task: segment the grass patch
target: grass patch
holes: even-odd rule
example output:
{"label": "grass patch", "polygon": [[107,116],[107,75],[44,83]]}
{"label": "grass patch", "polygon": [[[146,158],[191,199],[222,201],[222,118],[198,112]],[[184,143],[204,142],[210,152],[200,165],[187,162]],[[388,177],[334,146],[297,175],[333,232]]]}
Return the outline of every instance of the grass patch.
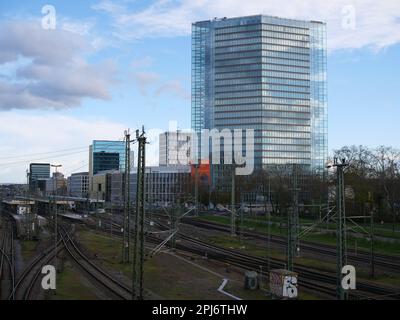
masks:
{"label": "grass patch", "polygon": [[[220,236],[208,237],[208,240],[214,244],[228,249],[233,249],[254,256],[260,257],[266,259],[267,252],[265,247],[258,246],[251,242],[247,241],[240,241],[239,239],[235,238]],[[295,257],[294,262],[308,267],[320,269],[329,272],[335,272],[335,267],[334,263],[331,263],[318,259],[299,258]],[[277,259],[283,262],[286,261],[286,257],[285,253],[273,248],[271,250],[271,255],[270,255],[272,259]]]}
{"label": "grass patch", "polygon": [[20,241],[21,249],[21,253],[26,262],[27,261],[28,261],[36,255],[36,250],[38,243],[37,241]]}
{"label": "grass patch", "polygon": [[[266,257],[267,252],[265,246],[264,248],[256,245],[246,240],[240,241],[240,239],[227,236],[212,236],[207,238],[208,241],[215,245],[230,249],[239,250],[237,251],[242,251],[247,254],[260,257]],[[270,250],[276,253],[278,253],[274,250]]]}
{"label": "grass patch", "polygon": [[[190,300],[213,299],[224,299],[224,297],[216,291],[222,280],[218,277],[208,272],[184,262],[168,254],[159,253],[154,257],[145,261],[144,268],[144,276],[145,288],[166,299]],[[107,269],[122,272],[127,278],[132,279],[132,264],[121,264],[121,239],[110,239],[110,237],[87,230],[81,230],[79,233],[79,240],[89,252],[97,254],[97,260],[101,261]]]}
{"label": "grass patch", "polygon": [[51,300],[97,300],[97,296],[92,293],[92,289],[84,285],[80,277],[80,274],[74,269],[70,263],[66,262],[64,266],[63,272],[57,275],[57,286],[56,295],[51,297],[50,296]]}
{"label": "grass patch", "polygon": [[121,240],[115,238],[111,239],[111,238],[101,234],[95,233],[92,231],[81,230],[83,231],[79,231],[79,241],[81,241],[85,248],[89,250],[92,254],[96,254],[99,260],[107,267],[111,269],[117,270],[122,272],[125,276],[130,277],[132,276],[132,269],[130,265],[121,263],[122,259],[122,253]]}
{"label": "grass patch", "polygon": [[[375,240],[374,243],[374,252],[392,255],[400,255],[400,245],[397,243],[392,243]],[[301,240],[325,244],[334,246],[336,243],[335,235],[329,234],[310,233]],[[267,235],[267,226],[264,222],[252,220],[244,219],[243,224],[243,228],[246,230],[252,230],[262,234]],[[370,241],[367,239],[347,236],[348,248],[354,248],[356,240],[358,249],[366,251],[369,251],[370,245]],[[230,225],[230,217],[210,215],[206,215],[199,218],[200,220],[220,223],[226,225]],[[270,231],[271,235],[286,237],[286,228],[280,228],[275,221],[270,227]]]}

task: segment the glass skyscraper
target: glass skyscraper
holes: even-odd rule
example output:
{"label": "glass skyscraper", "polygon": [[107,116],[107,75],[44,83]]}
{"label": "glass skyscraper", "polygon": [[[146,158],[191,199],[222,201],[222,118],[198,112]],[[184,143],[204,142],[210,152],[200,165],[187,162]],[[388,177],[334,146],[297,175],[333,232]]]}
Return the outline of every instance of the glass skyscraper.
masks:
{"label": "glass skyscraper", "polygon": [[29,188],[31,192],[36,191],[40,188],[43,192],[45,188],[45,180],[49,179],[50,177],[50,164],[38,163],[31,163],[29,167]]}
{"label": "glass skyscraper", "polygon": [[256,168],[266,168],[270,165],[298,164],[308,167],[315,172],[323,173],[327,156],[327,64],[326,23],[314,21],[301,21],[261,15],[254,16],[196,22],[192,27],[192,129],[198,133],[203,129],[255,129],[254,161]]}
{"label": "glass skyscraper", "polygon": [[125,141],[109,141],[95,140],[90,147],[89,156],[89,175],[92,176],[102,171],[115,170],[125,171]]}
{"label": "glass skyscraper", "polygon": [[101,185],[97,182],[95,183],[94,181],[96,177],[101,180],[102,178],[97,176],[102,172],[114,170],[125,172],[125,164],[126,160],[125,151],[125,141],[117,141],[95,140],[89,148],[89,193],[93,196],[98,196],[99,192],[105,192],[101,190]]}

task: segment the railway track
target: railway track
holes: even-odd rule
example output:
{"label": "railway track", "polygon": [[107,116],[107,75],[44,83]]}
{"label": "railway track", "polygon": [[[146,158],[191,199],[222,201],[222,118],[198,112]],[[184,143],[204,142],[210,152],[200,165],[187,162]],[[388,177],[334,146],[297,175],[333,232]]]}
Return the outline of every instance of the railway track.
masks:
{"label": "railway track", "polygon": [[[246,270],[260,270],[260,265],[263,269],[262,274],[268,277],[268,263],[266,259],[249,255],[232,250],[220,247],[181,233],[177,235],[188,244],[176,243],[176,249],[185,251],[210,258],[222,262],[227,263]],[[310,290],[323,294],[330,297],[336,297],[336,275],[328,274],[322,270],[319,270],[315,268],[311,269],[308,267],[296,264],[294,270],[299,273],[299,285]],[[380,286],[363,281],[357,281],[357,292],[351,294],[351,299],[379,299],[383,298],[394,299],[400,299],[400,290],[396,291],[395,289]],[[270,259],[270,268],[277,269],[284,268],[285,265],[283,261],[276,259]],[[160,239],[151,235],[146,235],[146,240],[158,244],[162,241]],[[156,221],[156,226],[162,230],[167,230],[170,228]],[[108,223],[112,223],[116,230],[119,230],[121,226],[113,221]]]}
{"label": "railway track", "polygon": [[[14,289],[13,293],[17,300],[31,300],[34,290],[42,271],[43,266],[47,265],[54,259],[55,255],[55,250],[54,245],[46,250],[41,254],[36,256],[22,272],[19,276]],[[62,251],[63,247],[62,239],[60,239],[57,244],[57,254]],[[11,294],[9,298],[11,298]]]}
{"label": "railway track", "polygon": [[[85,274],[91,277],[96,283],[109,292],[116,298],[123,300],[130,299],[132,294],[132,290],[129,287],[115,279],[93,263],[78,247],[67,230],[63,227],[59,227],[59,236],[60,238],[57,244],[57,254],[64,250],[66,251],[68,255],[79,267]],[[41,272],[43,266],[49,264],[54,259],[55,253],[54,247],[50,247],[40,255],[36,256],[24,270],[19,277],[12,294],[19,300],[32,300],[35,287],[38,283]],[[8,298],[11,299],[11,294]]]}
{"label": "railway track", "polygon": [[[374,260],[375,266],[379,267],[383,269],[398,272],[400,273],[400,257],[380,254],[375,254]],[[312,242],[301,241],[300,246],[302,250],[336,258],[336,248],[328,245],[311,243]],[[180,221],[185,224],[205,229],[210,229],[227,233],[231,233],[230,227],[217,223],[212,222],[198,221],[188,218],[184,218]],[[358,262],[369,265],[370,263],[370,259],[369,252],[361,251],[355,254],[354,250],[348,250],[348,256],[349,262]],[[265,241],[268,241],[268,237],[259,233],[243,231],[243,236],[257,239]],[[286,247],[287,243],[283,237],[271,236],[270,241],[282,247]]]}
{"label": "railway track", "polygon": [[[15,263],[14,237],[14,227],[13,222],[6,218],[3,226],[7,226],[1,230],[3,235],[1,242],[0,249],[0,256],[1,254],[0,263],[0,282],[2,285],[0,288],[2,289],[6,287],[8,288],[8,292],[1,292],[1,298],[3,299],[8,296],[8,293],[12,293],[15,286],[15,276],[16,272]],[[11,297],[14,298],[14,296]]]}
{"label": "railway track", "polygon": [[90,277],[103,288],[109,292],[115,297],[122,300],[127,300],[131,299],[132,295],[132,289],[123,283],[117,280],[110,275],[90,260],[79,248],[74,241],[71,236],[65,228],[61,226],[59,232],[61,237],[64,244],[64,247],[71,259]]}
{"label": "railway track", "polygon": [[[261,258],[237,252],[237,251],[220,247],[181,233],[178,234],[180,238],[198,246],[206,248],[210,251],[213,251],[222,256],[224,260],[229,261],[234,265],[241,266],[246,266],[252,270],[258,270],[261,265],[265,271],[268,267],[266,258]],[[327,294],[330,289],[330,296],[335,296],[336,277],[316,268],[311,269],[307,267],[296,264],[294,268],[294,271],[300,274],[299,284],[307,288]],[[356,299],[366,299],[364,298],[375,299],[385,298],[394,299],[400,299],[400,290],[396,290],[376,285],[362,281],[357,281],[357,293],[353,293],[352,297]],[[282,268],[286,265],[281,260],[275,259],[270,259],[270,268]],[[168,229],[168,226],[158,223],[156,224],[163,229]]]}
{"label": "railway track", "polygon": [[[261,265],[264,271],[268,268],[266,259],[261,258],[237,252],[233,250],[220,247],[208,243],[185,235],[179,234],[180,238],[200,247],[206,248],[208,250],[202,250],[203,255],[207,254],[207,257],[232,264],[239,267],[244,267],[250,270],[259,270]],[[299,273],[299,284],[305,288],[320,292],[335,297],[336,276],[331,275],[324,272],[309,268],[299,265],[295,265],[294,271]],[[357,292],[350,295],[355,299],[363,299],[367,298],[372,299],[388,298],[393,299],[400,299],[400,290],[397,291],[390,288],[386,288],[362,281],[357,281]],[[284,263],[276,259],[270,259],[270,267],[279,269],[284,267]],[[263,274],[267,274],[265,271]]]}
{"label": "railway track", "polygon": [[[247,257],[240,256],[236,253],[226,251],[222,248],[215,247],[205,243],[197,243],[198,247],[188,246],[180,243],[175,245],[177,249],[192,253],[201,256],[205,256],[210,259],[225,263],[245,270],[256,270],[265,277],[269,278],[269,272],[267,268],[266,261],[256,261]],[[316,279],[311,279],[302,277],[299,281],[300,286],[314,292],[317,292],[327,297],[335,298],[335,292],[333,286],[328,286],[321,281],[316,281]],[[283,268],[283,263],[278,263],[274,262],[270,264],[270,268]],[[192,239],[186,239],[193,243],[197,242]],[[260,271],[260,266],[264,268]]]}

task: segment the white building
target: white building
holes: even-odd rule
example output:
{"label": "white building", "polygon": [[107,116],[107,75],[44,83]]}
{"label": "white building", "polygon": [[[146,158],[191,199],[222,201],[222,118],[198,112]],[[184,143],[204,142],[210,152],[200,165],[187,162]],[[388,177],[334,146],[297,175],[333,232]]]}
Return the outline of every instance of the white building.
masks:
{"label": "white building", "polygon": [[179,131],[173,132],[167,132],[160,134],[159,139],[159,165],[162,166],[190,165],[191,136],[191,132],[183,132]]}
{"label": "white building", "polygon": [[[191,173],[191,166],[177,166],[170,166],[146,167],[145,174],[145,201],[149,204],[167,205],[175,202],[179,194],[185,192],[189,184]],[[110,177],[107,181],[110,185],[108,189],[110,190],[110,201],[116,206],[122,206],[123,202],[123,173],[119,172],[110,173]],[[130,179],[130,193],[131,201],[135,202],[136,200],[137,180],[136,169],[133,168]]]}

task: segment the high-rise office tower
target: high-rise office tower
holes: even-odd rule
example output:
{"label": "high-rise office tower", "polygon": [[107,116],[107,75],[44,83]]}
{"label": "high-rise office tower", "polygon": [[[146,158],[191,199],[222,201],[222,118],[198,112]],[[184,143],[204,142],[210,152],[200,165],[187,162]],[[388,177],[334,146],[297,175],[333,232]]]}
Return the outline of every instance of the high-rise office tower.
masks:
{"label": "high-rise office tower", "polygon": [[92,176],[98,173],[103,171],[114,170],[118,170],[125,171],[125,141],[111,141],[95,140],[90,147],[89,152],[89,175]]}
{"label": "high-rise office tower", "polygon": [[45,191],[46,180],[50,178],[50,164],[46,163],[31,163],[29,167],[29,188],[31,192],[41,191]]}
{"label": "high-rise office tower", "polygon": [[89,187],[90,191],[94,191],[93,180],[93,176],[101,172],[113,170],[125,171],[125,141],[115,141],[95,140],[89,148]]}
{"label": "high-rise office tower", "polygon": [[315,172],[323,172],[327,156],[327,76],[326,23],[314,21],[301,21],[261,15],[254,16],[196,22],[192,27],[192,129],[198,133],[203,129],[254,129],[255,136],[254,153],[254,163],[256,168],[265,168],[269,165],[284,164],[299,164],[309,168]]}

